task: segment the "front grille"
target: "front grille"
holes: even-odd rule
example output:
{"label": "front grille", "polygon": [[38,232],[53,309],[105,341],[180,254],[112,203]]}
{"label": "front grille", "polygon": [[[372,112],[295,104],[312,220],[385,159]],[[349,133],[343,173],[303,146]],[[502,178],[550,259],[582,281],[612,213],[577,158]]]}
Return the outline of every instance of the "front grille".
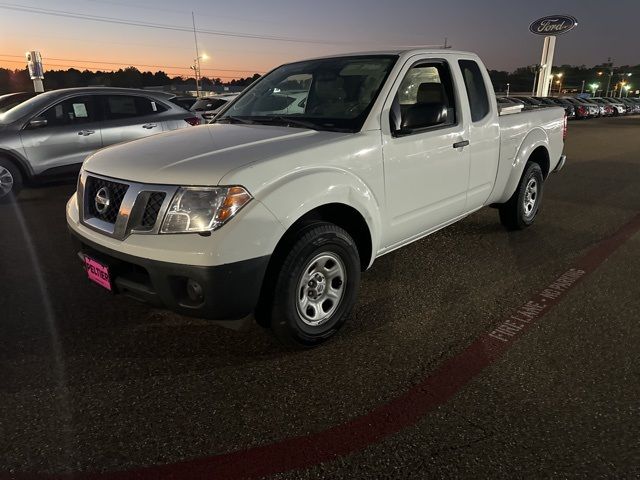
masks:
{"label": "front grille", "polygon": [[163,192],[152,192],[149,196],[143,215],[142,219],[141,224],[142,229],[152,229],[156,222],[161,208],[167,194]]}
{"label": "front grille", "polygon": [[[94,177],[88,177],[86,183],[85,189],[86,203],[90,216],[115,225],[122,202],[129,187],[128,185]],[[96,200],[97,194],[102,191],[102,197],[108,199],[108,205],[99,205]]]}

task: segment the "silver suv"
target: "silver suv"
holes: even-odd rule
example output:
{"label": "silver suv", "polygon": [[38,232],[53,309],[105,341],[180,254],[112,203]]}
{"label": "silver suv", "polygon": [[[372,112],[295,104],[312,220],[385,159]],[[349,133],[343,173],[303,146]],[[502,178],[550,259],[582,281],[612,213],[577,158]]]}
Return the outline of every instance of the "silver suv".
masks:
{"label": "silver suv", "polygon": [[44,177],[57,177],[77,172],[85,158],[97,150],[114,144],[141,138],[165,131],[178,129],[200,124],[200,118],[171,102],[173,95],[160,92],[102,87],[64,89],[46,92],[23,102],[0,115],[0,201],[14,197],[26,181]]}

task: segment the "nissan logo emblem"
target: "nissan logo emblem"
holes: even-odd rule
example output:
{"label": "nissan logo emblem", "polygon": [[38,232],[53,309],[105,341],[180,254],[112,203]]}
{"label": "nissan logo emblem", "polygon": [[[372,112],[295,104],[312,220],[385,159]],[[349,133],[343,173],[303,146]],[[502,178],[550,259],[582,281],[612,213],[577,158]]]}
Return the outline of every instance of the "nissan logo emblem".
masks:
{"label": "nissan logo emblem", "polygon": [[105,187],[101,187],[98,191],[95,196],[94,203],[96,210],[99,214],[104,214],[108,209],[110,205],[110,195],[109,190]]}

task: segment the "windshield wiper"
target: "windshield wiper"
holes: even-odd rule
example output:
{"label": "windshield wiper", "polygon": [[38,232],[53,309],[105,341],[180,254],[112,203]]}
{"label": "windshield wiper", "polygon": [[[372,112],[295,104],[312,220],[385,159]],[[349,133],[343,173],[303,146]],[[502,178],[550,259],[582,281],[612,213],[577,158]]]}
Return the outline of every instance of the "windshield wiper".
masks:
{"label": "windshield wiper", "polygon": [[322,129],[317,124],[309,121],[301,120],[289,117],[278,115],[279,116],[258,117],[254,117],[254,120],[259,123],[261,122],[272,123],[281,123],[287,126],[294,127],[294,126],[316,130]]}
{"label": "windshield wiper", "polygon": [[222,118],[221,118],[216,121],[216,123],[219,123],[225,120],[231,123],[253,124],[257,123],[251,120],[239,117],[233,116],[226,116]]}

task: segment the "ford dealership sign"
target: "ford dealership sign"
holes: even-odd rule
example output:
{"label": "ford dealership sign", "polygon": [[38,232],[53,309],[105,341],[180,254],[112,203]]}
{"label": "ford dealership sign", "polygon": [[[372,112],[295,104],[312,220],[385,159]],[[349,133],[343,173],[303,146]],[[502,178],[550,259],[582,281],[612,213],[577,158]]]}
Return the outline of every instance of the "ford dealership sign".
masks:
{"label": "ford dealership sign", "polygon": [[551,36],[557,36],[566,33],[574,28],[578,23],[574,17],[566,15],[557,15],[553,16],[549,16],[541,18],[531,23],[529,28],[532,33],[540,35]]}

